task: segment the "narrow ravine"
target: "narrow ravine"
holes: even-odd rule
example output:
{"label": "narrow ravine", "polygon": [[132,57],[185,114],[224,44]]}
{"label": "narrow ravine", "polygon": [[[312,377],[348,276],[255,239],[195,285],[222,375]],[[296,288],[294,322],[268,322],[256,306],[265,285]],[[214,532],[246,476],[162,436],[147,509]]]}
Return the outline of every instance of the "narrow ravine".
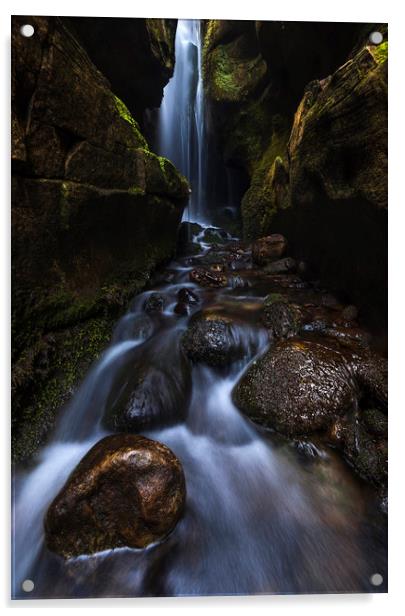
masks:
{"label": "narrow ravine", "polygon": [[[252,245],[210,225],[204,202],[205,169],[204,108],[201,75],[201,42],[199,21],[178,21],[175,74],[166,89],[158,126],[161,154],[169,157],[190,181],[192,192],[184,217],[176,256],[169,264],[157,270],[146,289],[135,297],[115,327],[110,344],[86,375],[71,401],[62,409],[49,444],[41,450],[29,468],[20,468],[14,480],[14,597],[23,598],[22,581],[30,578],[36,583],[31,597],[117,597],[268,593],[312,593],[386,591],[386,521],[377,491],[357,476],[341,454],[316,433],[306,438],[285,437],[272,429],[253,422],[234,405],[232,393],[242,374],[277,343],[263,320],[264,301],[271,293],[284,295],[301,307],[321,306],[328,293],[317,281],[307,280],[296,271],[268,272],[252,258]],[[137,407],[140,434],[167,445],[181,461],[186,479],[185,513],[167,539],[142,549],[120,548],[64,560],[46,548],[43,523],[48,507],[82,457],[103,437],[114,432],[111,425],[122,426],[131,393],[139,386],[135,369],[141,365],[145,371],[159,374],[159,386],[150,387],[145,376],[142,395],[148,404]],[[226,348],[225,359],[217,366],[203,358],[205,349],[185,347],[184,335],[198,319],[227,323],[225,338],[213,342]],[[308,328],[297,339],[318,341],[317,332]],[[369,581],[374,573],[382,574],[384,583],[376,590]]]}

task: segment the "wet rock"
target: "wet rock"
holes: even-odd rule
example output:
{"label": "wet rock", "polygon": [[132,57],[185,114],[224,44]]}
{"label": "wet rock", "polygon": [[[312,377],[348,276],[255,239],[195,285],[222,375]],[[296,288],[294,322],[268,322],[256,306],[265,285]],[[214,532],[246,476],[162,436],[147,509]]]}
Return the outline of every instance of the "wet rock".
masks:
{"label": "wet rock", "polygon": [[201,238],[204,243],[211,244],[218,244],[222,243],[230,238],[229,234],[224,230],[220,228],[208,227],[204,231]]}
{"label": "wet rock", "polygon": [[355,364],[356,377],[365,399],[369,402],[376,405],[380,409],[387,413],[388,397],[388,364],[387,359],[371,352],[365,352],[355,359]]}
{"label": "wet rock", "polygon": [[143,306],[144,311],[149,314],[154,314],[163,312],[165,306],[165,302],[166,302],[165,298],[162,294],[158,293],[152,293],[146,300]]}
{"label": "wet rock", "polygon": [[184,302],[179,302],[175,305],[174,309],[174,313],[180,316],[187,316],[189,313],[190,309],[188,304]]}
{"label": "wet rock", "polygon": [[140,352],[138,358],[119,381],[117,385],[118,391],[112,391],[107,401],[103,423],[105,427],[116,432],[136,432],[148,427],[169,425],[182,420],[186,417],[191,391],[191,380],[188,362],[179,347],[179,340],[171,338],[167,341],[167,345],[162,347],[156,342],[153,352],[145,353]]}
{"label": "wet rock", "polygon": [[294,272],[296,269],[296,261],[289,257],[271,262],[264,267],[264,271],[269,274],[286,274]]}
{"label": "wet rock", "polygon": [[190,281],[206,287],[223,287],[227,286],[227,276],[222,272],[217,272],[207,268],[197,268],[192,270],[189,275]]}
{"label": "wet rock", "polygon": [[388,438],[388,420],[386,415],[377,409],[367,409],[361,413],[362,420],[368,432],[373,435]]}
{"label": "wet rock", "polygon": [[299,332],[302,322],[302,313],[298,306],[289,302],[287,298],[281,294],[274,293],[267,296],[264,301],[263,310],[263,320],[265,325],[271,332],[275,338],[287,338],[295,336]]}
{"label": "wet rock", "polygon": [[371,338],[369,333],[359,328],[349,327],[344,327],[337,325],[330,327],[325,325],[317,330],[325,336],[339,340],[342,344],[350,346],[354,344],[365,348],[369,346]]}
{"label": "wet rock", "polygon": [[143,548],[152,543],[163,539],[175,526],[182,514],[185,502],[185,480],[181,464],[175,455],[165,445],[138,435],[120,434],[107,437],[98,442],[82,459],[48,509],[45,519],[45,535],[47,548],[67,558],[123,546],[134,548]]}
{"label": "wet rock", "polygon": [[223,315],[198,313],[192,321],[189,327],[183,335],[181,341],[182,347],[187,356],[194,362],[202,362],[214,367],[220,367],[228,365],[234,360],[243,357],[244,351],[240,338],[236,334],[232,322]]}
{"label": "wet rock", "polygon": [[352,407],[356,399],[356,387],[349,363],[341,353],[317,343],[293,340],[279,342],[263,356],[251,365],[233,390],[233,399],[236,405],[255,422],[275,429],[287,435],[301,435],[328,428],[333,421]]}
{"label": "wet rock", "polygon": [[252,243],[252,260],[258,265],[264,265],[275,259],[283,256],[287,247],[287,241],[285,237],[280,234],[274,234],[261,238]]}
{"label": "wet rock", "polygon": [[186,287],[184,287],[178,290],[177,297],[178,301],[186,304],[193,305],[198,304],[200,300],[198,296],[195,292],[190,289]]}
{"label": "wet rock", "polygon": [[332,443],[339,447],[348,461],[354,468],[359,475],[379,488],[386,489],[388,474],[388,456],[387,425],[385,416],[378,411],[370,410],[371,411],[360,412],[358,416],[352,415],[338,419],[332,427],[330,435]]}

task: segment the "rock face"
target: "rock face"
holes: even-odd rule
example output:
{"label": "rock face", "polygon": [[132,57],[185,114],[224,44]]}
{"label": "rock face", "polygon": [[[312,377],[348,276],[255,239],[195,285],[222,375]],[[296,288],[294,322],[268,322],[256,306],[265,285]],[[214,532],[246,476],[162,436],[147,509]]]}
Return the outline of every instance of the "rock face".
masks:
{"label": "rock face", "polygon": [[[207,99],[212,111],[213,125],[220,142],[225,164],[245,179],[240,185],[243,232],[246,239],[254,239],[273,233],[283,233],[288,237],[292,256],[305,261],[311,271],[327,285],[347,294],[350,300],[363,309],[371,326],[378,327],[386,319],[387,263],[387,26],[383,24],[325,24],[282,22],[239,22],[211,20],[206,24],[203,54]],[[368,34],[377,29],[384,34],[383,44],[376,46],[369,45]]]}
{"label": "rock face", "polygon": [[45,520],[45,535],[48,548],[66,558],[124,546],[142,548],[165,537],[175,526],[182,514],[185,502],[185,481],[181,464],[175,455],[164,445],[141,436],[120,434],[106,437],[97,443],[83,458],[49,508]]}
{"label": "rock face", "polygon": [[337,418],[353,412],[360,397],[370,395],[370,399],[386,408],[387,399],[386,360],[368,353],[348,352],[332,343],[298,340],[293,340],[279,342],[249,368],[234,389],[233,394],[234,403],[253,420],[262,425],[274,428],[285,435],[303,435],[329,429]]}
{"label": "rock face", "polygon": [[[177,229],[188,193],[188,184],[168,160],[156,156],[150,149],[124,102],[116,96],[107,80],[97,69],[62,19],[42,17],[12,17],[12,166],[13,408],[13,433],[14,455],[19,459],[28,457],[43,439],[53,421],[56,410],[66,399],[85,368],[104,346],[110,332],[111,322],[124,307],[127,300],[145,284],[152,269],[174,252]],[[19,29],[23,23],[32,23],[36,33],[31,39],[22,37]],[[107,50],[116,63],[127,63],[127,56],[120,57],[121,47]],[[102,38],[98,47],[106,46]]]}
{"label": "rock face", "polygon": [[[132,18],[72,17],[64,18],[97,67],[108,78],[114,92],[126,102],[133,115],[141,122],[143,110],[160,106],[164,87],[168,82],[173,73],[175,58],[175,38],[177,19],[140,19]],[[111,50],[117,50],[122,60],[117,62],[116,56]]]}

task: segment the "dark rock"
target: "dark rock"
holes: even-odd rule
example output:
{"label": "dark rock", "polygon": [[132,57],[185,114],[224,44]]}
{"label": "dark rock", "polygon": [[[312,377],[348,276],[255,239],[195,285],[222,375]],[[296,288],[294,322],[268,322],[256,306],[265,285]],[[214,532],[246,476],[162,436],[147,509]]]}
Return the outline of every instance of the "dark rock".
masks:
{"label": "dark rock", "polygon": [[352,305],[348,305],[343,309],[342,314],[342,318],[347,321],[354,321],[357,319],[358,315],[358,310],[356,306]]}
{"label": "dark rock", "polygon": [[244,350],[240,340],[235,331],[235,327],[232,322],[224,316],[208,313],[198,313],[193,319],[181,340],[182,347],[187,356],[194,362],[201,362],[214,367],[220,367],[229,365],[233,361],[244,356]]}
{"label": "dark rock", "polygon": [[204,243],[211,244],[220,244],[229,239],[230,239],[229,234],[224,230],[219,228],[209,227],[205,229],[201,239]]}
{"label": "dark rock", "polygon": [[50,506],[45,517],[45,537],[48,548],[64,557],[68,558],[123,546],[134,548],[143,548],[152,543],[163,539],[175,526],[182,514],[185,502],[185,481],[181,464],[174,454],[163,444],[137,435],[120,434],[106,437],[97,443],[80,462]]}
{"label": "dark rock", "polygon": [[264,301],[263,310],[264,315],[263,319],[266,326],[272,333],[275,338],[287,338],[295,336],[300,330],[302,322],[302,314],[298,306],[289,302],[283,295],[274,293],[267,296]]}
{"label": "dark rock", "polygon": [[200,302],[198,295],[190,289],[186,287],[180,288],[177,294],[178,301],[187,304],[194,305]]}
{"label": "dark rock", "polygon": [[159,338],[145,351],[140,351],[133,364],[129,367],[125,367],[122,378],[117,379],[117,392],[113,389],[107,401],[103,423],[109,430],[128,432],[136,432],[149,427],[160,427],[173,424],[186,418],[191,391],[191,379],[189,365],[180,347],[178,337],[169,336],[163,343]]}
{"label": "dark rock", "polygon": [[[375,416],[371,418],[367,410],[364,416],[361,412],[359,418],[350,416],[338,419],[332,427],[330,435],[331,441],[339,447],[348,461],[354,468],[359,475],[379,488],[386,490],[388,475],[388,447],[386,429],[383,419]],[[378,424],[380,434],[374,433]]]}
{"label": "dark rock", "polygon": [[[89,17],[72,17],[63,19],[74,32],[99,70],[108,78],[115,93],[126,101],[130,109],[141,122],[145,108],[156,108],[160,106],[164,88],[173,73],[175,58],[174,45],[177,19],[145,19]],[[123,62],[117,62],[116,50],[120,50],[120,55],[137,59],[136,66]]]}
{"label": "dark rock", "polygon": [[387,413],[388,397],[388,362],[385,358],[371,352],[365,352],[357,358],[355,363],[356,377],[360,387],[366,400],[376,405],[380,409]]}
{"label": "dark rock", "polygon": [[259,265],[264,265],[275,259],[283,256],[287,247],[287,241],[284,236],[277,234],[273,234],[266,237],[261,238],[252,243],[252,258],[255,263]]}
{"label": "dark rock", "polygon": [[288,257],[283,259],[282,259],[269,263],[264,267],[264,271],[269,274],[285,274],[294,272],[296,269],[296,261],[293,259]]}
{"label": "dark rock", "polygon": [[212,271],[211,269],[203,268],[197,268],[192,270],[189,275],[190,281],[198,284],[202,286],[211,287],[223,287],[227,286],[227,276],[221,272]]}
{"label": "dark rock", "polygon": [[189,313],[190,309],[188,304],[184,302],[179,302],[175,305],[174,309],[174,313],[179,315],[180,316],[187,316]]}
{"label": "dark rock", "polygon": [[388,420],[386,415],[377,409],[368,409],[361,412],[361,418],[368,432],[376,436],[388,438]]}
{"label": "dark rock", "polygon": [[255,422],[275,429],[287,435],[304,435],[315,431],[327,429],[337,417],[347,412],[356,401],[356,387],[349,363],[339,352],[317,343],[296,340],[278,343],[263,356],[252,364],[233,390],[233,399],[236,405]]}
{"label": "dark rock", "polygon": [[149,314],[161,313],[164,309],[166,301],[164,296],[159,293],[152,293],[146,300],[143,306],[144,311]]}

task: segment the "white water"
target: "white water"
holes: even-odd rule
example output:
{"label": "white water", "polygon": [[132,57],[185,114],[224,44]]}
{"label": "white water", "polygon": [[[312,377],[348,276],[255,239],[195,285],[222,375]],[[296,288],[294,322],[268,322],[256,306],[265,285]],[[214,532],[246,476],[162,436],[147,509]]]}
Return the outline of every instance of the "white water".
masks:
{"label": "white water", "polygon": [[185,210],[183,219],[207,224],[205,209],[206,159],[205,116],[201,58],[201,27],[200,20],[179,20],[176,33],[175,49],[176,57],[175,67],[173,76],[165,88],[162,104],[159,111],[158,128],[158,144],[159,153],[171,160],[188,180],[191,186],[191,193],[189,203]]}

